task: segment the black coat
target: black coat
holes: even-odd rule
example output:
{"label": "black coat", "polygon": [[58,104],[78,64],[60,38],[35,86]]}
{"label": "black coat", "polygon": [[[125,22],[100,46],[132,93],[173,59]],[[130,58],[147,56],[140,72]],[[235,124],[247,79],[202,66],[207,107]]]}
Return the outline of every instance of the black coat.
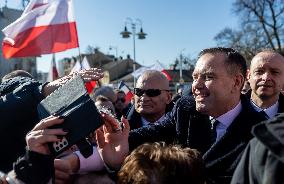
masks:
{"label": "black coat", "polygon": [[279,102],[278,113],[283,113],[284,111],[284,95],[281,93],[280,93],[278,101]]}
{"label": "black coat", "polygon": [[129,141],[130,149],[133,149],[139,145],[146,142],[163,141],[170,143],[177,143],[183,146],[196,149],[202,153],[205,161],[207,174],[207,183],[229,183],[236,167],[246,146],[251,138],[253,137],[251,133],[251,128],[256,124],[265,119],[257,113],[250,104],[249,100],[245,96],[241,96],[242,110],[229,127],[223,137],[216,143],[212,147],[210,144],[210,130],[211,124],[207,115],[203,115],[195,110],[195,102],[192,96],[183,96],[176,104],[172,111],[168,113],[164,121],[157,125],[140,128],[130,132]]}
{"label": "black coat", "polygon": [[27,132],[31,130],[39,120],[37,113],[37,104],[43,99],[43,95],[41,93],[41,83],[32,79],[23,77],[16,77],[4,82],[0,84],[0,91],[1,95],[0,100],[0,146],[1,150],[0,165],[0,170],[7,172],[12,169],[13,162],[21,155],[25,154],[25,136]]}
{"label": "black coat", "polygon": [[[127,118],[129,122],[130,128],[130,130],[136,129],[142,127],[143,125],[142,121],[141,116],[135,109],[135,107],[133,103],[129,108],[129,110],[127,114]],[[174,105],[174,103],[172,102],[170,103],[166,106],[166,111],[165,109],[166,113],[167,113],[171,111]]]}
{"label": "black coat", "polygon": [[284,184],[284,173],[283,175],[284,167],[284,112],[277,117],[255,126],[253,130],[253,134],[255,135],[255,138],[251,140],[245,151],[239,164],[234,174],[231,184]]}
{"label": "black coat", "polygon": [[[279,102],[278,113],[280,113],[284,112],[284,95],[281,93],[280,93],[278,101]],[[251,97],[251,90],[249,90],[246,94],[245,93],[246,97],[250,99]]]}

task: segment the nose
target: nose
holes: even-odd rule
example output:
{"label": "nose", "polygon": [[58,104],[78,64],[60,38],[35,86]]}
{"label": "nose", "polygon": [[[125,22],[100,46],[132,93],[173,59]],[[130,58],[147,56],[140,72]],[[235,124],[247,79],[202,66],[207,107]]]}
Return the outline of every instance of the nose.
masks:
{"label": "nose", "polygon": [[271,78],[271,73],[270,72],[266,72],[262,75],[262,79],[265,80],[270,80]]}
{"label": "nose", "polygon": [[204,82],[201,77],[197,77],[199,78],[194,79],[192,85],[192,90],[196,89],[200,89],[203,88],[204,84]]}

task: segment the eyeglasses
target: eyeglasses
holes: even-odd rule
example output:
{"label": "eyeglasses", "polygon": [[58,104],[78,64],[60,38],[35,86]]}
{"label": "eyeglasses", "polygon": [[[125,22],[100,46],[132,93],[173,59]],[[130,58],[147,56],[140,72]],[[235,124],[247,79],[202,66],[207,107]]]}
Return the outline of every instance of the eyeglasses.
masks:
{"label": "eyeglasses", "polygon": [[134,94],[138,96],[139,97],[141,97],[144,93],[149,97],[155,97],[160,95],[162,91],[170,91],[168,90],[152,89],[148,89],[146,90],[138,88],[134,88]]}
{"label": "eyeglasses", "polygon": [[116,102],[121,101],[123,103],[125,103],[126,99],[124,98],[117,98]]}

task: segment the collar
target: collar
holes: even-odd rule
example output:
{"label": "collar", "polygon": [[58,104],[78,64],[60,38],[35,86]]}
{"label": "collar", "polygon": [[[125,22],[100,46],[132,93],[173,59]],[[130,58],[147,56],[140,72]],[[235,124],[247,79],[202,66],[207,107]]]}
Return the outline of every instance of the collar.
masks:
{"label": "collar", "polygon": [[[145,126],[149,126],[147,125],[151,124],[149,125],[154,124],[148,121],[144,118],[141,116],[141,120],[143,128]],[[153,123],[157,123],[161,121],[165,118],[165,113],[160,119]]]}
{"label": "collar", "polygon": [[239,102],[234,108],[222,115],[217,118],[216,118],[220,123],[217,127],[221,126],[225,128],[225,129],[230,126],[230,125],[237,116],[238,116],[242,109],[242,105],[240,100]]}
{"label": "collar", "polygon": [[270,118],[274,117],[278,112],[279,103],[278,101],[271,106],[265,109],[263,109],[256,105],[252,100],[253,99],[250,99],[250,103],[251,103],[253,107],[257,112],[264,111],[269,117]]}

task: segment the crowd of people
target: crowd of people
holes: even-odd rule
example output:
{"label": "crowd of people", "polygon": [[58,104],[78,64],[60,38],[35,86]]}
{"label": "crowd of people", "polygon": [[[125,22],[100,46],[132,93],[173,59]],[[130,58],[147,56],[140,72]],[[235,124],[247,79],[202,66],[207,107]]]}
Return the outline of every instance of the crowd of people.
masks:
{"label": "crowd of people", "polygon": [[134,97],[128,102],[123,91],[107,86],[99,87],[90,95],[101,115],[104,125],[85,137],[91,142],[92,150],[92,155],[86,158],[75,145],[56,158],[51,153],[47,144],[61,140],[70,130],[49,127],[64,123],[64,118],[55,114],[41,120],[37,117],[37,106],[41,100],[58,88],[79,75],[87,82],[91,80],[98,80],[103,77],[103,72],[99,69],[83,70],[42,85],[29,74],[23,71],[15,71],[3,77],[0,86],[0,110],[1,120],[0,129],[2,154],[0,165],[2,183],[26,183],[37,184],[56,183],[60,184],[69,183],[117,183],[121,184],[132,183],[158,184],[163,183],[222,184],[230,183],[234,184],[261,183],[265,184],[284,183],[284,177],[282,173],[284,169],[284,103],[283,99],[284,79],[284,56],[272,50],[264,50],[260,52],[251,60],[249,70],[243,56],[234,49],[218,47],[205,49],[200,52],[192,75],[193,81],[191,90],[174,96],[171,93],[168,79],[161,72],[152,70],[145,71],[138,79],[133,89]]}

